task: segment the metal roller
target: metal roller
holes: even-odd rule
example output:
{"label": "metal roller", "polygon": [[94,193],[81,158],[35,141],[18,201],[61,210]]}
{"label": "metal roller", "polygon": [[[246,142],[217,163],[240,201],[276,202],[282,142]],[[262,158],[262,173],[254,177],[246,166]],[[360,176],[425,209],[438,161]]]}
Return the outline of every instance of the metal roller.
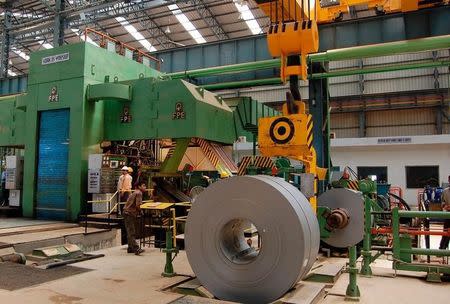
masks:
{"label": "metal roller", "polygon": [[340,224],[343,228],[337,228],[331,232],[330,237],[321,239],[328,245],[339,248],[346,248],[357,244],[364,239],[364,199],[362,194],[356,191],[344,188],[334,188],[320,195],[318,199],[318,206],[329,207],[332,211],[334,210],[339,211],[338,216],[345,217]]}
{"label": "metal roller", "polygon": [[[201,283],[219,299],[247,303],[269,303],[284,295],[291,287],[308,273],[316,258],[319,249],[320,233],[316,217],[308,201],[300,191],[282,179],[268,176],[237,176],[215,183],[207,188],[196,198],[188,217],[185,232],[185,246],[190,265]],[[248,228],[251,222],[256,228],[262,240],[261,248],[258,252],[249,247],[244,236],[244,229]]]}

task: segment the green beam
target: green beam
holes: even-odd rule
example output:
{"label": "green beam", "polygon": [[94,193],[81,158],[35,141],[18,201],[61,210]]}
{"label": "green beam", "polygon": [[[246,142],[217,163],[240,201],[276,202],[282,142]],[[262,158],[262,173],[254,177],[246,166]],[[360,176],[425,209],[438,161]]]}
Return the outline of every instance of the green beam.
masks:
{"label": "green beam", "polygon": [[347,69],[329,72],[321,73],[316,73],[309,75],[309,79],[316,79],[337,77],[355,75],[376,73],[389,72],[403,70],[417,69],[426,68],[440,67],[445,66],[450,66],[450,61],[446,60],[440,61],[430,61],[422,62],[407,64],[403,64],[387,65],[369,68],[357,69]]}
{"label": "green beam", "polygon": [[396,261],[394,261],[393,268],[397,270],[415,271],[418,272],[434,272],[450,274],[450,267],[446,265],[433,264],[417,263],[412,264],[408,263],[403,263]]}
{"label": "green beam", "polygon": [[273,68],[280,68],[280,59],[271,59],[267,60],[251,62],[236,64],[206,68],[187,71],[178,72],[166,74],[173,79],[176,79],[192,77],[204,77],[214,75],[247,72],[257,70]]}
{"label": "green beam", "polygon": [[393,55],[398,54],[418,52],[449,48],[450,44],[450,35],[442,35],[444,36],[439,36],[408,40],[386,43],[363,46],[347,48],[331,50],[325,52],[312,54],[307,57],[310,62],[318,62],[333,61],[374,57]]}
{"label": "green beam", "polygon": [[280,84],[282,83],[281,78],[277,77],[275,78],[271,78],[259,79],[242,81],[228,82],[211,84],[202,86],[204,89],[209,90],[216,90],[246,87],[264,85],[269,85]]}
{"label": "green beam", "polygon": [[178,168],[191,140],[190,138],[178,138],[176,139],[175,140],[175,147],[172,154],[167,155],[161,166],[160,171],[160,173],[165,174],[173,174],[177,173],[178,169]]}

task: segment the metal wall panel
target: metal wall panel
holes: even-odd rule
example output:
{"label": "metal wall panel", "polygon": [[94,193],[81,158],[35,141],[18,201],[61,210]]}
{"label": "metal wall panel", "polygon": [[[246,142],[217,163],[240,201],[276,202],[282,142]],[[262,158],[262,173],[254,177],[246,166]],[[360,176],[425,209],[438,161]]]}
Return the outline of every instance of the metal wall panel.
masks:
{"label": "metal wall panel", "polygon": [[20,93],[25,92],[27,88],[27,83],[28,79],[27,75],[23,75],[23,76],[1,79],[0,82],[0,95],[8,95]]}
{"label": "metal wall panel", "polygon": [[335,133],[337,138],[351,138],[358,137],[359,129],[359,120],[358,113],[331,113],[331,120],[330,124],[331,132]]}
{"label": "metal wall panel", "polygon": [[431,135],[436,134],[434,125],[422,125],[418,126],[412,126],[390,127],[371,127],[366,129],[366,137],[375,137],[398,136],[402,136],[425,135]]}
{"label": "metal wall panel", "polygon": [[368,127],[373,126],[387,126],[391,125],[414,124],[419,124],[434,123],[435,119],[435,113],[433,109],[427,108],[423,108],[419,109],[392,110],[384,111],[375,111],[367,112],[366,119],[366,123]]}
{"label": "metal wall panel", "polygon": [[356,127],[356,129],[359,125],[359,120],[358,113],[332,113],[331,116],[331,122],[330,127],[333,129],[338,128],[336,129],[343,128],[349,128]]}
{"label": "metal wall panel", "polygon": [[70,112],[67,108],[60,110],[53,110],[40,112],[40,121],[38,145],[38,156],[37,173],[36,216],[41,219],[66,220],[68,204],[67,192],[68,182],[68,162],[69,140],[69,116]]}
{"label": "metal wall panel", "polygon": [[347,129],[331,129],[331,132],[334,132],[337,139],[338,138],[358,138],[359,128],[351,128]]}

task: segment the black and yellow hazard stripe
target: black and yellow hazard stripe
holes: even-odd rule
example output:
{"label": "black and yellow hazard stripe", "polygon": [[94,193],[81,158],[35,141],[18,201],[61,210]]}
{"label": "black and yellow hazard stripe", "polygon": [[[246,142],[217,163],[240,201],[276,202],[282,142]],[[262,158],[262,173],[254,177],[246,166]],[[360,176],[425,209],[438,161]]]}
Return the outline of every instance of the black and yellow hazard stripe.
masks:
{"label": "black and yellow hazard stripe", "polygon": [[358,181],[349,180],[347,184],[347,188],[358,191],[359,189],[359,185]]}
{"label": "black and yellow hazard stripe", "polygon": [[308,115],[307,122],[307,141],[308,149],[310,150],[312,149],[313,141],[313,126],[312,115]]}
{"label": "black and yellow hazard stripe", "polygon": [[240,165],[239,166],[238,175],[245,175],[247,170],[248,166],[252,165],[259,168],[273,168],[276,166],[270,157],[258,156],[255,157],[251,156],[244,156],[241,161]]}
{"label": "black and yellow hazard stripe", "polygon": [[197,143],[200,147],[202,151],[210,162],[215,168],[217,166],[219,162],[219,158],[213,149],[208,141],[200,138],[196,138],[196,141]]}

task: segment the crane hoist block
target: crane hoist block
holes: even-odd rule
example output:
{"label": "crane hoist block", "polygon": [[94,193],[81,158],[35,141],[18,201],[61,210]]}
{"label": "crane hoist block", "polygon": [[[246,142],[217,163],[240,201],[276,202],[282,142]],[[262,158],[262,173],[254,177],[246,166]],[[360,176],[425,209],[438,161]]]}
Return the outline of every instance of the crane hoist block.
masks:
{"label": "crane hoist block", "polygon": [[[281,77],[284,81],[288,76],[295,75],[301,75],[302,80],[307,78],[307,68],[306,57],[308,53],[313,53],[318,51],[319,44],[319,40],[317,23],[313,20],[304,20],[300,22],[288,22],[271,24],[267,35],[267,39],[269,51],[273,57],[281,57]],[[287,63],[287,56],[301,55],[299,64],[289,65]]]}

